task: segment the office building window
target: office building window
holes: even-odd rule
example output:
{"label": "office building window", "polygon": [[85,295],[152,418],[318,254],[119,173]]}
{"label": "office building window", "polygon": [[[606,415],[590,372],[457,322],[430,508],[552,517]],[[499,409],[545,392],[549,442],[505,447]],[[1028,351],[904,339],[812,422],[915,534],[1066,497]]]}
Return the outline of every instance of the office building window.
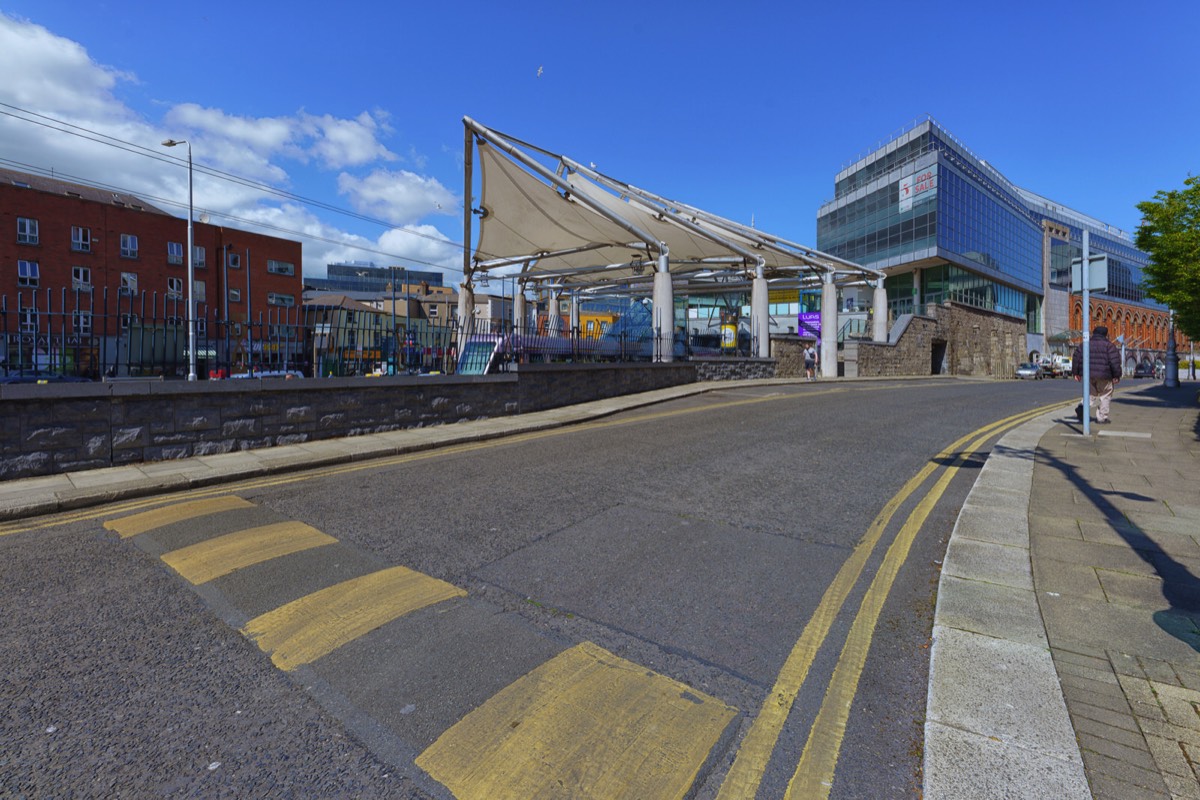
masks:
{"label": "office building window", "polygon": [[40,271],[38,262],[32,261],[18,260],[18,286],[33,287],[37,287],[39,284]]}
{"label": "office building window", "polygon": [[120,256],[126,258],[138,258],[138,236],[124,233],[120,235]]}
{"label": "office building window", "polygon": [[184,258],[184,244],[177,242],[168,242],[167,245],[168,254],[167,259],[168,264],[173,264],[178,265],[183,264]]}
{"label": "office building window", "polygon": [[228,268],[233,269],[240,269],[241,265],[240,254],[233,252],[228,252],[226,256],[227,264]]}
{"label": "office building window", "polygon": [[90,228],[76,226],[72,226],[71,231],[71,247],[74,252],[91,252],[91,239]]}
{"label": "office building window", "polygon": [[91,269],[87,267],[79,266],[72,266],[72,288],[76,290],[89,292],[92,290]]}
{"label": "office building window", "polygon": [[22,308],[19,313],[19,333],[27,333],[36,334],[38,330],[38,315],[33,309],[27,308]]}
{"label": "office building window", "polygon": [[128,272],[121,272],[119,293],[123,295],[132,295],[137,293],[138,277],[136,273]]}
{"label": "office building window", "polygon": [[167,282],[168,288],[166,297],[169,299],[181,299],[183,295],[184,282],[182,278],[174,277],[168,277]]}
{"label": "office building window", "polygon": [[267,299],[268,305],[291,307],[295,305],[295,299],[294,295],[277,293],[271,293],[267,294]]}
{"label": "office building window", "polygon": [[203,268],[206,266],[205,253],[205,248],[202,246],[194,246],[193,251],[193,264],[194,268]]}
{"label": "office building window", "polygon": [[269,259],[267,263],[267,272],[273,274],[286,275],[290,276],[295,274],[295,268],[293,263]]}
{"label": "office building window", "polygon": [[29,218],[18,217],[17,222],[17,239],[18,243],[27,244],[39,244],[38,220]]}
{"label": "office building window", "polygon": [[230,302],[241,302],[241,293],[240,289],[235,288],[231,288],[229,291],[228,298]]}

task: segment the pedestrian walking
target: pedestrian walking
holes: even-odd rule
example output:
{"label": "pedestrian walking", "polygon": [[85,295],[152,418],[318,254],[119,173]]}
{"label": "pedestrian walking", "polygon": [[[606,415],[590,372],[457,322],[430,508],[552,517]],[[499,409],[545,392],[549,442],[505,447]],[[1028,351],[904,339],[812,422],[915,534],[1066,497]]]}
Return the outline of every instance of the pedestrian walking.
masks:
{"label": "pedestrian walking", "polygon": [[[1110,404],[1114,389],[1123,375],[1120,350],[1107,339],[1108,329],[1103,325],[1098,325],[1094,329],[1089,341],[1090,357],[1089,379],[1091,389],[1089,404],[1096,407],[1096,423],[1103,424],[1110,424]],[[1076,381],[1082,381],[1083,359],[1083,350],[1081,346],[1076,349],[1072,362],[1072,375]],[[1084,410],[1081,402],[1076,409],[1076,418],[1082,421]]]}
{"label": "pedestrian walking", "polygon": [[817,354],[815,347],[810,343],[805,349],[803,353],[806,376],[807,381],[815,381],[815,373]]}

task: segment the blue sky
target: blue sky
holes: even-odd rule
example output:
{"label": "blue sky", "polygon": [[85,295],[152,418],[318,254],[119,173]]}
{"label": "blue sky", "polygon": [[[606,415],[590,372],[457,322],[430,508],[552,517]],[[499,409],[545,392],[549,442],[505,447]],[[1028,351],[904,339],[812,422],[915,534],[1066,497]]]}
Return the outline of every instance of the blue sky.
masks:
{"label": "blue sky", "polygon": [[196,163],[268,184],[359,217],[197,175],[196,207],[211,211],[213,222],[245,227],[260,222],[304,243],[306,275],[321,275],[329,261],[358,260],[417,267],[461,265],[462,116],[578,160],[620,179],[814,247],[816,215],[841,167],[927,114],[1017,184],[1130,232],[1138,225],[1136,204],[1200,171],[1200,63],[1194,52],[1200,2],[1140,2],[875,2],[597,2],[417,3],[209,2],[199,5],[61,0],[0,0],[0,166],[28,165],[161,198],[186,199],[186,173],[169,163],[61,133],[31,122],[30,112],[161,151],[157,143],[167,137],[192,140]]}

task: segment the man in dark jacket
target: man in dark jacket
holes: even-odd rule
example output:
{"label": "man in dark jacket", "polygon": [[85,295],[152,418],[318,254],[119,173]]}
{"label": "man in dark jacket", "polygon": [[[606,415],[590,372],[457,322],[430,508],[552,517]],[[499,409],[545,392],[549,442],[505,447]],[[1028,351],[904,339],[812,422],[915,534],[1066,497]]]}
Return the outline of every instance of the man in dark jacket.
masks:
{"label": "man in dark jacket", "polygon": [[[1100,424],[1107,424],[1111,422],[1109,414],[1112,394],[1123,373],[1119,348],[1107,340],[1108,330],[1106,326],[1100,325],[1095,327],[1089,342],[1090,352],[1090,362],[1089,377],[1091,389],[1091,403],[1097,406],[1096,421]],[[1072,373],[1076,381],[1082,380],[1083,358],[1082,346],[1076,349],[1072,363]],[[1082,420],[1082,405],[1077,408],[1077,417]]]}

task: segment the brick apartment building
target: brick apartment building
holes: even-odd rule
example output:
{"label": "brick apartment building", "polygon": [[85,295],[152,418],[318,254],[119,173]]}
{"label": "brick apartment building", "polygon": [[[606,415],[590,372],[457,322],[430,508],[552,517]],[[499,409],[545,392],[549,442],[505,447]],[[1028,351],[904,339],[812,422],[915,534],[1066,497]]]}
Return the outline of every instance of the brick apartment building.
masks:
{"label": "brick apartment building", "polygon": [[[170,214],[133,195],[0,168],[0,375],[19,369],[39,369],[97,377],[101,374],[177,375],[187,361],[186,342],[187,220]],[[266,368],[280,359],[263,344],[302,304],[301,243],[207,223],[194,223],[194,295],[197,306],[197,356],[202,370],[249,360]]]}

